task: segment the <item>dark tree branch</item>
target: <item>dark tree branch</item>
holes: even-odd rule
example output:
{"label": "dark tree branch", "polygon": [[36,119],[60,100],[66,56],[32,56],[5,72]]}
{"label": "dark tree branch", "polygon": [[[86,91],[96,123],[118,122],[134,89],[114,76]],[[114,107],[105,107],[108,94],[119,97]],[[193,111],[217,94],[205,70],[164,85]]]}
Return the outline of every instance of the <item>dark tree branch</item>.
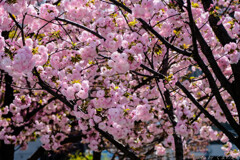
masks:
{"label": "dark tree branch", "polygon": [[160,77],[158,78],[163,79],[166,77],[164,75],[158,72],[157,72],[154,70],[142,64],[140,66],[144,69],[145,69],[150,72],[154,74],[154,75]]}
{"label": "dark tree branch", "polygon": [[201,49],[203,53],[206,57],[214,73],[220,82],[223,87],[232,95],[233,95],[233,92],[231,84],[224,75],[217,63],[213,55],[211,48],[210,48],[200,32],[195,23],[193,21],[192,25],[193,25],[192,27],[196,29],[194,29],[194,33],[196,36],[197,40],[199,43],[201,47]]}
{"label": "dark tree branch", "polygon": [[190,0],[188,0],[188,8],[187,8],[189,16],[190,24],[189,23],[192,32],[192,36],[194,47],[194,59],[198,64],[207,77],[211,88],[216,98],[218,103],[229,123],[235,131],[239,134],[240,134],[240,128],[236,121],[234,119],[232,115],[222,97],[220,93],[212,75],[208,68],[203,61],[198,52],[197,48],[196,39],[199,43],[202,51],[207,58],[215,74],[219,80],[222,86],[231,94],[232,92],[232,88],[229,81],[226,78],[221,71],[213,56],[211,49],[208,45],[205,40],[202,36],[193,19]]}
{"label": "dark tree branch", "polygon": [[[212,13],[209,17],[209,21],[210,25],[214,32],[216,36],[219,40],[222,45],[224,46],[224,45],[229,43],[231,42],[235,42],[235,40],[230,37],[225,28],[222,24],[217,25],[218,21],[220,20],[219,17],[215,16]],[[208,10],[213,2],[212,0],[202,0],[202,3],[205,11],[209,11]]]}
{"label": "dark tree branch", "polygon": [[30,125],[31,123],[29,120],[33,118],[37,113],[50,103],[54,100],[56,100],[56,97],[52,97],[54,98],[49,99],[47,103],[43,105],[40,105],[39,107],[35,109],[31,112],[27,114],[24,118],[24,122],[29,122],[27,123],[26,124],[19,127],[14,127],[14,130],[13,135],[17,136],[17,135],[21,134],[20,133],[25,127]]}
{"label": "dark tree branch", "polygon": [[[144,29],[149,31],[153,34],[167,47],[171,49],[176,52],[186,56],[191,56],[191,53],[185,50],[183,50],[175,46],[170,43],[156,31],[146,22],[142,19],[141,18],[137,18],[139,22],[140,21],[141,22]],[[132,10],[130,9],[122,3],[118,2],[115,0],[110,0],[111,2],[117,6],[121,7],[122,8],[129,13],[132,14]]]}
{"label": "dark tree branch", "polygon": [[[136,160],[140,160],[134,153],[130,151],[125,147],[121,144],[115,140],[114,139],[111,135],[103,131],[97,127],[95,127],[96,131],[97,131],[104,137],[108,140],[115,145],[115,147],[122,151],[126,156],[132,159]],[[70,103],[63,95],[57,93],[48,86],[41,78],[39,74],[36,69],[37,68],[34,68],[35,74],[37,77],[39,82],[38,82],[41,87],[49,93],[58,99],[62,102],[67,106],[72,109],[74,108],[74,104]]]}
{"label": "dark tree branch", "polygon": [[57,1],[53,3],[53,5],[57,5],[62,2],[60,1],[62,0],[57,0]]}
{"label": "dark tree branch", "polygon": [[166,100],[166,102],[169,107],[168,106],[168,111],[167,113],[169,117],[170,118],[174,128],[173,129],[173,134],[175,146],[175,156],[176,160],[183,160],[183,145],[182,141],[181,136],[177,135],[175,129],[176,124],[177,124],[174,119],[174,112],[173,105],[171,100],[169,91],[167,89],[164,93],[164,96]]}
{"label": "dark tree branch", "polygon": [[153,79],[153,77],[148,77],[147,79],[143,80],[142,81],[142,82],[135,86],[133,89],[135,91],[145,85]]}
{"label": "dark tree branch", "polygon": [[188,6],[187,11],[188,9],[190,23],[189,24],[190,27],[192,32],[192,36],[194,49],[194,53],[197,54],[198,54],[198,48],[196,40],[199,42],[201,49],[203,53],[206,57],[207,58],[209,63],[212,68],[213,71],[223,87],[232,95],[233,94],[232,89],[232,87],[230,83],[227,79],[222,72],[215,59],[212,52],[211,48],[210,48],[200,32],[200,31],[196,25],[194,21],[193,16],[191,10],[191,4],[188,4]]}
{"label": "dark tree branch", "polygon": [[122,8],[129,13],[132,14],[132,10],[130,9],[122,3],[115,0],[108,0],[110,1],[117,6],[121,7]]}
{"label": "dark tree branch", "polygon": [[13,89],[11,85],[13,81],[11,76],[7,73],[5,75],[5,93],[4,102],[3,106],[6,107],[4,106],[8,106],[13,102],[14,98]]}
{"label": "dark tree branch", "polygon": [[[236,138],[224,127],[207,111],[206,112],[205,108],[200,105],[197,101],[183,85],[178,81],[176,84],[176,86],[178,86],[185,94],[196,106],[202,113],[204,113],[205,116],[217,127],[225,134],[226,134],[231,141],[233,143],[237,146],[238,145],[240,148],[239,144],[235,144],[237,142],[238,138]],[[149,69],[148,70],[148,71],[153,73],[153,74],[156,72]],[[225,117],[228,119],[229,119],[229,117]],[[145,68],[147,68],[146,66]],[[232,119],[232,116],[231,117]]]}
{"label": "dark tree branch", "polygon": [[[224,46],[231,42],[236,42],[236,40],[231,38],[227,31],[223,25],[224,24],[217,24],[219,21],[220,20],[218,16],[210,15],[209,17],[209,21],[210,25],[216,36],[219,40],[223,47]],[[237,108],[239,121],[240,124],[240,98],[239,100],[240,94],[240,69],[239,71],[240,66],[240,62],[236,63],[238,64],[233,64],[231,65],[235,80],[235,82],[236,83],[232,84],[232,88],[229,90],[228,91],[234,99]],[[207,0],[202,0],[202,3],[205,11],[207,11],[213,2],[214,1],[210,0],[206,1]],[[224,15],[225,13],[231,4],[232,2],[232,0],[231,1],[229,4],[229,5],[223,13]],[[231,91],[233,93],[230,93]],[[227,81],[223,82],[224,83]],[[229,85],[228,83],[227,85]]]}
{"label": "dark tree branch", "polygon": [[105,38],[96,32],[91,30],[88,28],[84,26],[69,20],[60,18],[58,17],[54,18],[59,21],[66,22],[64,23],[70,24],[77,27],[82,29],[92,34],[101,39],[106,40]]}
{"label": "dark tree branch", "polygon": [[22,37],[22,42],[24,47],[25,45],[25,39],[24,32],[23,23],[21,28],[20,24],[16,21],[16,20],[14,16],[10,13],[9,14],[10,18],[15,22],[16,26],[20,29]]}
{"label": "dark tree branch", "polygon": [[160,77],[156,76],[147,75],[137,72],[133,70],[131,71],[129,71],[137,75],[150,78],[158,78]]}
{"label": "dark tree branch", "polygon": [[35,151],[33,155],[29,158],[26,160],[37,160],[38,159],[44,154],[45,150],[42,146],[38,148],[37,151]]}
{"label": "dark tree branch", "polygon": [[[157,139],[153,140],[153,142],[157,142],[158,144],[162,142],[163,142],[167,135],[163,134],[160,138],[155,138]],[[154,147],[150,149],[145,153],[145,156],[152,154],[155,150],[155,147]]]}
{"label": "dark tree branch", "polygon": [[[13,81],[12,77],[6,73],[5,76],[5,87],[4,102],[3,107],[8,106],[12,103],[14,99],[14,95],[13,88],[12,89],[11,85]],[[12,144],[5,144],[3,140],[1,140],[0,143],[0,158],[3,159],[13,160],[14,158],[14,145]],[[7,115],[2,115],[2,117],[6,118],[10,118],[12,117],[12,113],[10,112],[9,111]]]}
{"label": "dark tree branch", "polygon": [[86,138],[86,137],[83,136],[85,135],[79,134],[77,135],[71,135],[67,138],[66,138],[59,144],[63,145],[68,143],[72,143],[79,142],[81,141],[83,137]]}
{"label": "dark tree branch", "polygon": [[53,101],[57,99],[56,97],[51,97],[53,98],[50,98],[46,104],[42,105],[41,105],[37,108],[35,109],[24,117],[24,121],[28,121],[34,116],[41,110],[46,106],[52,102]]}
{"label": "dark tree branch", "polygon": [[95,152],[94,150],[93,155],[93,160],[101,160],[101,152]]}
{"label": "dark tree branch", "polygon": [[139,160],[141,159],[137,157],[133,152],[129,151],[130,150],[115,140],[113,138],[109,133],[105,132],[97,127],[98,126],[93,127],[104,137],[108,140],[113,144],[114,144],[116,148],[118,148],[121,152],[125,153],[123,154],[133,160]]}
{"label": "dark tree branch", "polygon": [[51,88],[51,87],[44,82],[41,78],[39,74],[36,69],[35,67],[34,70],[35,74],[37,77],[39,82],[38,83],[42,88],[52,95],[58,99],[70,108],[73,109],[74,107],[74,105],[69,102],[64,96],[56,92],[52,89]]}
{"label": "dark tree branch", "polygon": [[240,97],[239,99],[240,95],[240,62],[236,63],[238,64],[233,64],[231,65],[234,76],[234,80],[232,84],[233,89],[234,91],[233,98],[236,105],[236,106],[238,113],[239,125],[240,123]]}
{"label": "dark tree branch", "polygon": [[[84,135],[80,134],[78,135],[74,135],[76,136],[71,135],[67,138],[62,141],[61,144],[62,145],[69,143],[75,143],[81,141],[83,136]],[[44,154],[45,150],[42,146],[38,148],[27,160],[36,160],[38,159]]]}
{"label": "dark tree branch", "polygon": [[[203,108],[205,109],[210,102],[211,100],[211,99],[215,96],[211,95],[208,100],[204,105]],[[199,118],[202,113],[202,111],[200,111],[200,113],[189,123],[192,124]]]}
{"label": "dark tree branch", "polygon": [[138,19],[142,24],[144,29],[145,29],[149,31],[157,37],[164,45],[172,50],[185,56],[191,56],[191,52],[189,52],[185,50],[179,49],[181,48],[174,46],[176,45],[173,45],[170,43],[156,31],[146,22],[143,19],[139,18]]}
{"label": "dark tree branch", "polygon": [[14,160],[14,144],[5,144],[3,139],[2,141],[1,139],[0,144],[0,158],[3,160]]}
{"label": "dark tree branch", "polygon": [[216,118],[212,116],[208,111],[203,108],[191,94],[180,82],[177,82],[176,84],[185,94],[193,103],[202,113],[204,113],[205,116],[218,128],[229,138],[229,140],[237,146],[240,147],[240,145],[237,140],[238,139],[234,137],[232,133],[227,130],[223,125],[218,122],[218,120],[214,119]]}
{"label": "dark tree branch", "polygon": [[[147,54],[145,54],[145,55],[148,60],[149,66],[150,64],[152,68],[151,69],[142,64],[141,67],[149,71],[149,72],[159,76],[159,79],[158,77],[155,77],[155,80],[159,91],[163,101],[164,101],[165,107],[165,111],[167,114],[173,126],[173,134],[175,146],[175,156],[176,160],[182,160],[183,158],[183,145],[182,141],[181,136],[177,135],[175,129],[175,127],[177,123],[174,119],[174,110],[171,98],[170,99],[170,95],[169,90],[164,91],[164,94],[162,94],[162,92],[160,88],[158,83],[160,78],[161,79],[165,78],[166,74],[167,76],[167,71],[169,67],[169,61],[168,63],[169,58],[168,56],[169,48],[167,48],[167,51],[162,62],[162,68],[160,72],[161,73],[154,71],[153,62],[153,56],[152,58],[152,62],[149,60]],[[170,43],[171,42],[174,40],[175,36],[171,39]],[[151,153],[151,150],[150,151]]]}

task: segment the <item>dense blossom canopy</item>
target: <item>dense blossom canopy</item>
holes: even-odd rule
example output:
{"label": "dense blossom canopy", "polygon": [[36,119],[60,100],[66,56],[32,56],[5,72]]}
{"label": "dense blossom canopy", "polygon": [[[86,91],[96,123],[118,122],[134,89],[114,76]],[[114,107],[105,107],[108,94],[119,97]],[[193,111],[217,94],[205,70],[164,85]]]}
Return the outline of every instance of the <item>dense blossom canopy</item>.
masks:
{"label": "dense blossom canopy", "polygon": [[[60,1],[52,0],[43,1],[23,0],[0,0],[0,60],[1,80],[0,140],[7,144],[21,145],[25,149],[28,142],[39,137],[45,150],[56,150],[61,147],[61,143],[72,131],[78,131],[83,136],[82,143],[87,143],[91,150],[98,151],[114,146],[130,158],[154,156],[164,156],[169,148],[176,152],[176,157],[180,154],[190,156],[190,151],[202,150],[206,146],[196,146],[204,142],[215,141],[219,140],[225,144],[222,148],[226,155],[236,158],[240,156],[239,150],[232,150],[233,142],[240,150],[240,98],[240,40],[240,9],[238,0],[108,0],[64,0]],[[232,131],[227,130],[223,123],[229,125]]]}

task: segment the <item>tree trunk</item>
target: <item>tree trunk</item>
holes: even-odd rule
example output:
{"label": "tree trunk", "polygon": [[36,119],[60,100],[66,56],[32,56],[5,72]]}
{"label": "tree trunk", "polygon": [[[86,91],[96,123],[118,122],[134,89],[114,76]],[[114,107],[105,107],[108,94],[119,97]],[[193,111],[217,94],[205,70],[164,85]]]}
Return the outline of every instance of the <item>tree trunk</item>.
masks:
{"label": "tree trunk", "polygon": [[10,144],[4,144],[4,141],[0,141],[0,159],[3,160],[14,160],[14,145]]}
{"label": "tree trunk", "polygon": [[183,160],[183,148],[182,141],[181,136],[180,138],[177,134],[173,134],[175,145],[175,156],[176,160]]}
{"label": "tree trunk", "polygon": [[174,112],[172,102],[170,98],[170,94],[168,90],[167,89],[164,93],[164,94],[166,101],[167,105],[169,105],[170,106],[168,110],[167,111],[168,117],[169,115],[170,120],[173,125],[174,129],[173,138],[174,136],[175,150],[175,159],[178,160],[183,160],[183,148],[181,136],[178,136],[175,131],[175,126],[176,128],[177,123],[174,119]]}
{"label": "tree trunk", "polygon": [[[11,87],[12,83],[12,77],[7,74],[5,74],[5,89],[4,102],[3,107],[8,106],[12,103],[14,99],[13,92],[13,88]],[[14,160],[14,144],[5,144],[3,140],[1,140],[0,143],[0,159],[3,160]],[[12,115],[10,111],[7,115],[4,115],[1,117],[6,118],[11,118]]]}
{"label": "tree trunk", "polygon": [[45,150],[42,146],[38,148],[34,153],[35,154],[32,154],[30,158],[26,159],[29,160],[37,160],[38,159],[44,154]]}
{"label": "tree trunk", "polygon": [[95,152],[94,150],[93,155],[93,160],[101,160],[101,152]]}

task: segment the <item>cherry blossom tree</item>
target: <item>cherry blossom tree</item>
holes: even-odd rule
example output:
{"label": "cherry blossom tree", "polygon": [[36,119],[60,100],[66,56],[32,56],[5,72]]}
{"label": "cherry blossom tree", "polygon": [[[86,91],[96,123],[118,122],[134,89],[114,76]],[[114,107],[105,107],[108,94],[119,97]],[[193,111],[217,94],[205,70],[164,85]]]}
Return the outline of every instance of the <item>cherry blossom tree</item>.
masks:
{"label": "cherry blossom tree", "polygon": [[[222,148],[226,155],[235,158],[240,156],[240,51],[240,10],[238,0],[105,0],[47,0],[43,1],[23,0],[0,0],[0,62],[1,80],[0,141],[0,156],[4,159],[13,159],[15,145],[26,150],[28,142],[40,138],[43,146],[29,159],[37,159],[41,151],[55,151],[61,149],[65,143],[77,141],[87,144],[90,149],[94,151],[94,158],[99,160],[102,149],[110,149],[120,156],[136,160],[140,159],[157,158],[166,155],[167,150],[174,150],[176,160],[191,156],[191,151],[204,150],[207,146],[197,147],[192,145],[219,140],[224,144]],[[228,124],[232,130],[228,130],[224,124]],[[239,150],[232,150],[234,144]]]}

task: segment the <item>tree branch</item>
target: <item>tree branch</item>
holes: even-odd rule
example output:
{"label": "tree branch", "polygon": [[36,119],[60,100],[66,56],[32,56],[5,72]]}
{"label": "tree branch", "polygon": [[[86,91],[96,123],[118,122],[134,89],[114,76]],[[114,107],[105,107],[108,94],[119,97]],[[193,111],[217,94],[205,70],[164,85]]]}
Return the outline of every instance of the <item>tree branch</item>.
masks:
{"label": "tree branch", "polygon": [[140,158],[136,156],[133,152],[129,151],[128,148],[127,148],[118,142],[114,140],[110,134],[106,132],[105,132],[97,127],[98,126],[93,127],[104,137],[117,147],[120,151],[124,153],[124,155],[128,157],[133,160],[140,160]]}
{"label": "tree branch", "polygon": [[26,160],[36,160],[40,158],[41,156],[41,154],[42,156],[45,151],[45,150],[42,146],[38,148],[37,151],[35,151],[33,155],[29,158]]}
{"label": "tree branch", "polygon": [[[140,18],[138,18],[136,19],[142,23],[144,29],[149,31],[153,34],[167,47],[171,49],[176,52],[186,56],[191,56],[191,53],[185,50],[183,50],[175,46],[170,43],[156,31],[146,22],[142,19]],[[109,0],[113,3],[117,6],[118,6],[122,8],[129,13],[132,14],[132,10],[130,9],[122,3],[118,2],[115,0]]]}
{"label": "tree branch", "polygon": [[99,38],[105,40],[103,41],[107,40],[102,36],[96,32],[91,30],[88,28],[79,24],[69,20],[60,18],[58,17],[54,18],[59,21],[66,22],[64,23],[70,24],[77,27],[82,29],[94,35]]}
{"label": "tree branch", "polygon": [[[130,151],[125,147],[121,144],[114,140],[112,136],[109,134],[103,131],[96,126],[95,125],[95,130],[97,131],[104,137],[116,146],[116,148],[117,148],[123,152],[128,157],[135,160],[140,160],[134,153]],[[34,68],[35,74],[37,77],[39,81],[39,85],[44,89],[47,91],[66,105],[70,108],[72,109],[74,108],[74,104],[71,104],[64,96],[57,93],[50,88],[50,86],[49,86],[44,82],[43,81],[40,76],[36,69],[37,68]]]}
{"label": "tree branch", "polygon": [[216,98],[218,103],[229,123],[235,131],[239,134],[240,134],[240,128],[236,121],[234,119],[232,115],[224,101],[220,93],[212,75],[200,56],[197,49],[196,39],[197,39],[201,47],[201,49],[204,54],[207,58],[213,70],[213,71],[219,80],[222,86],[231,94],[233,94],[231,85],[230,83],[223,74],[217,63],[213,56],[211,49],[208,45],[207,43],[202,36],[193,19],[192,13],[191,10],[191,5],[190,0],[188,0],[188,8],[187,8],[189,16],[190,24],[189,23],[192,32],[192,36],[194,47],[194,59],[198,64],[207,77],[211,88]]}
{"label": "tree branch", "polygon": [[144,69],[145,69],[150,72],[154,74],[154,75],[160,77],[158,78],[163,79],[166,77],[164,75],[158,72],[157,72],[154,70],[142,64],[140,66]]}
{"label": "tree branch", "polygon": [[14,16],[10,13],[9,14],[10,18],[15,22],[16,26],[20,29],[22,37],[22,42],[24,47],[25,45],[25,36],[24,36],[23,23],[21,28],[20,24],[16,21],[16,20]]}
{"label": "tree branch", "polygon": [[[219,40],[223,47],[224,46],[231,42],[236,42],[236,40],[231,38],[227,31],[223,25],[224,24],[217,24],[219,21],[220,20],[218,16],[210,15],[209,18],[209,22],[212,29],[216,36]],[[236,83],[232,84],[232,88],[229,90],[227,91],[233,92],[235,93],[230,93],[234,100],[237,108],[239,121],[240,124],[240,98],[239,100],[240,94],[240,72],[239,70],[240,66],[240,62],[236,63],[238,64],[233,64],[231,65],[235,80],[235,82]],[[202,0],[202,3],[205,11],[207,11],[209,8],[213,3],[213,1],[211,0],[205,1],[207,0]],[[232,2],[232,0],[231,1],[228,7],[226,8],[230,8],[229,7]],[[227,9],[222,13],[224,14]]]}
{"label": "tree branch", "polygon": [[177,86],[182,90],[185,94],[193,103],[202,113],[204,113],[205,116],[218,128],[228,137],[231,142],[235,144],[236,143],[237,143],[236,139],[232,134],[231,132],[230,132],[218,122],[219,121],[215,119],[208,111],[203,108],[191,94],[180,82],[177,82],[176,85]]}
{"label": "tree branch", "polygon": [[[225,28],[222,24],[217,24],[220,19],[218,18],[220,17],[215,16],[212,14],[210,14],[209,19],[209,21],[210,25],[214,32],[216,36],[219,40],[222,45],[224,46],[224,45],[229,43],[231,42],[235,42],[235,40],[230,37]],[[202,0],[202,3],[205,11],[209,11],[208,10],[213,2],[212,0]]]}
{"label": "tree branch", "polygon": [[35,67],[34,69],[35,75],[36,75],[39,81],[38,84],[45,90],[52,95],[58,99],[70,108],[73,109],[74,107],[74,105],[69,102],[63,95],[59,94],[50,88],[41,78],[39,74],[36,69]]}

